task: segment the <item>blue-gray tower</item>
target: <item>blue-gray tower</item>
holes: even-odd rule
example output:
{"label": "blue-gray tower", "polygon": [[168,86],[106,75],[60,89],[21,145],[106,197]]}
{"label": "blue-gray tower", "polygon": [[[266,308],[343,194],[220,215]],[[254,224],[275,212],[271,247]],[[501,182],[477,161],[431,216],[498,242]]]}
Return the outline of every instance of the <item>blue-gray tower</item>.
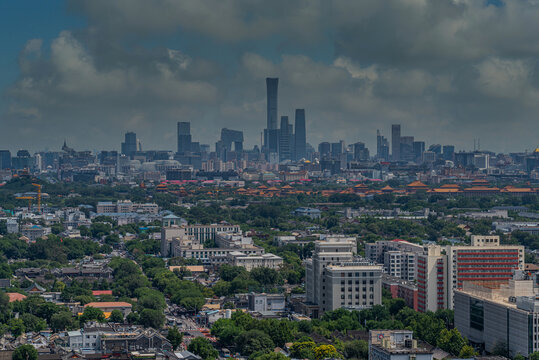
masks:
{"label": "blue-gray tower", "polygon": [[296,109],[295,114],[295,125],[294,154],[296,161],[306,157],[306,132],[305,113],[305,109]]}

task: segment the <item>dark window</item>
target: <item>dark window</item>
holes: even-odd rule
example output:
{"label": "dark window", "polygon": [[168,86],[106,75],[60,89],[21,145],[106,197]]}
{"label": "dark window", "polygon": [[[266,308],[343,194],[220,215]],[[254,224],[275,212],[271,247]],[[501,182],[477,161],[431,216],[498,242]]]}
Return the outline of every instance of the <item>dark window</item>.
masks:
{"label": "dark window", "polygon": [[478,330],[483,331],[484,327],[484,313],[483,302],[479,300],[471,299],[470,300],[470,327]]}

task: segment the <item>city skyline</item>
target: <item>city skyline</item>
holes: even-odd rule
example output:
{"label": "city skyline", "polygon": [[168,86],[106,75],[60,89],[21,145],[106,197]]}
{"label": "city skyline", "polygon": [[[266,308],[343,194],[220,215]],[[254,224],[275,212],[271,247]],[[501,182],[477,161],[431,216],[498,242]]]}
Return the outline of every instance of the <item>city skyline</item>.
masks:
{"label": "city skyline", "polygon": [[[407,133],[430,144],[454,144],[457,149],[473,150],[474,139],[481,138],[482,149],[498,152],[532,151],[536,146],[538,90],[534,75],[537,40],[533,36],[539,14],[539,8],[531,2],[508,3],[491,1],[480,4],[469,2],[418,3],[392,2],[336,3],[275,4],[266,15],[257,2],[249,6],[234,2],[220,14],[212,14],[216,5],[206,2],[188,8],[181,2],[151,9],[143,2],[119,2],[114,6],[105,1],[57,1],[43,4],[33,1],[0,4],[4,22],[14,30],[3,33],[5,46],[0,77],[0,120],[4,128],[0,135],[1,146],[15,151],[24,148],[34,151],[53,148],[65,140],[81,149],[116,149],[123,134],[130,131],[137,133],[146,149],[176,149],[176,122],[191,122],[192,136],[202,143],[213,144],[219,139],[221,128],[244,131],[245,149],[260,144],[260,134],[267,124],[267,95],[263,80],[267,77],[279,78],[277,121],[284,115],[293,123],[295,108],[305,109],[308,115],[307,141],[315,147],[322,141],[364,142],[374,154],[377,128],[389,140],[391,124],[401,124]],[[501,29],[514,29],[496,38],[492,35]],[[427,14],[431,14],[437,21],[424,25]],[[125,22],[113,22],[114,15],[123,14]],[[24,27],[27,18],[32,19],[32,26]],[[408,12],[415,16],[404,16],[396,15]],[[348,14],[363,14],[358,18]]]}

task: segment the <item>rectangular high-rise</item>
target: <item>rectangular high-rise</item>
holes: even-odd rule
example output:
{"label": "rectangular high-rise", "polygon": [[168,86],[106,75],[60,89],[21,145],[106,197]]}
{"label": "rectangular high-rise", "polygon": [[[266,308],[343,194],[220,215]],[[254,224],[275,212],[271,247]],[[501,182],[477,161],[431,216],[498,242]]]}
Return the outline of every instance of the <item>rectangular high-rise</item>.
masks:
{"label": "rectangular high-rise", "polygon": [[129,132],[125,133],[125,139],[123,143],[121,145],[121,153],[125,155],[130,156],[137,152],[138,148],[138,142],[137,138],[136,133],[132,132]]}
{"label": "rectangular high-rise", "polygon": [[278,104],[278,78],[266,78],[267,92],[267,129],[277,129]]}
{"label": "rectangular high-rise", "polygon": [[280,132],[278,126],[277,120],[278,114],[278,78],[266,78],[267,96],[267,125],[264,131],[264,148],[267,153],[279,153],[279,136]]}
{"label": "rectangular high-rise", "polygon": [[8,150],[0,150],[0,169],[7,169],[11,168],[12,164],[11,163],[12,159],[11,158],[11,152]]}
{"label": "rectangular high-rise", "polygon": [[388,161],[389,159],[389,143],[387,139],[382,135],[381,134],[379,130],[377,130],[377,153],[376,155],[378,160],[384,161]]}
{"label": "rectangular high-rise", "polygon": [[392,127],[392,131],[391,133],[392,137],[391,142],[392,140],[392,160],[395,161],[400,161],[401,159],[400,151],[401,137],[401,125],[399,124],[393,124]]}
{"label": "rectangular high-rise", "polygon": [[192,140],[190,130],[190,122],[177,122],[177,147],[178,153],[185,153],[191,151],[191,146]]}
{"label": "rectangular high-rise", "polygon": [[302,158],[306,158],[306,130],[305,113],[305,109],[296,109],[295,114],[295,143],[294,141],[295,150],[294,152],[296,160],[301,160]]}
{"label": "rectangular high-rise", "polygon": [[279,139],[279,160],[282,161],[291,159],[290,148],[290,126],[288,116],[281,116],[281,123]]}
{"label": "rectangular high-rise", "polygon": [[418,309],[423,312],[428,310],[433,311],[445,308],[453,309],[453,298],[455,289],[460,289],[466,281],[486,286],[497,287],[511,279],[514,270],[524,270],[524,247],[519,245],[500,245],[499,235],[488,235],[484,236],[472,235],[471,246],[449,246],[441,247],[437,245],[433,245],[426,247],[425,253],[418,258]]}

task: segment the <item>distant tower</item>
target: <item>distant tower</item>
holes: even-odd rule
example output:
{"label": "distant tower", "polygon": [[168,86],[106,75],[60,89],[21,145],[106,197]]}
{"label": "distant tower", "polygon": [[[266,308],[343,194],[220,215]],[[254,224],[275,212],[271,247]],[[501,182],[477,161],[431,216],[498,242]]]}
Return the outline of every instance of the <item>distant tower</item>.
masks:
{"label": "distant tower", "polygon": [[264,132],[264,144],[267,152],[272,153],[277,153],[279,144],[279,130],[277,125],[278,109],[278,78],[266,78],[267,92],[267,124],[266,128]]}
{"label": "distant tower", "polygon": [[191,151],[192,141],[190,130],[190,122],[177,122],[177,147],[178,153],[185,153]]}
{"label": "distant tower", "polygon": [[384,161],[388,161],[389,159],[389,144],[387,139],[382,135],[381,134],[379,130],[377,130],[377,156],[378,160]]}
{"label": "distant tower", "polygon": [[290,127],[289,123],[288,116],[281,116],[281,123],[279,141],[279,161],[287,160],[291,160],[290,147]]}
{"label": "distant tower", "polygon": [[277,129],[278,104],[278,78],[266,78],[267,92],[267,129]]}
{"label": "distant tower", "polygon": [[125,139],[123,143],[121,145],[121,153],[127,156],[132,156],[135,152],[139,150],[139,143],[137,139],[136,133],[132,132],[129,132],[125,133]]}
{"label": "distant tower", "polygon": [[306,130],[305,113],[305,109],[296,109],[295,116],[295,139],[294,143],[295,149],[294,153],[295,155],[295,159],[299,160],[306,157]]}
{"label": "distant tower", "polygon": [[401,125],[399,124],[393,124],[392,127],[392,131],[391,133],[392,137],[391,142],[392,140],[392,159],[393,161],[397,161],[401,160],[400,148],[401,138]]}

